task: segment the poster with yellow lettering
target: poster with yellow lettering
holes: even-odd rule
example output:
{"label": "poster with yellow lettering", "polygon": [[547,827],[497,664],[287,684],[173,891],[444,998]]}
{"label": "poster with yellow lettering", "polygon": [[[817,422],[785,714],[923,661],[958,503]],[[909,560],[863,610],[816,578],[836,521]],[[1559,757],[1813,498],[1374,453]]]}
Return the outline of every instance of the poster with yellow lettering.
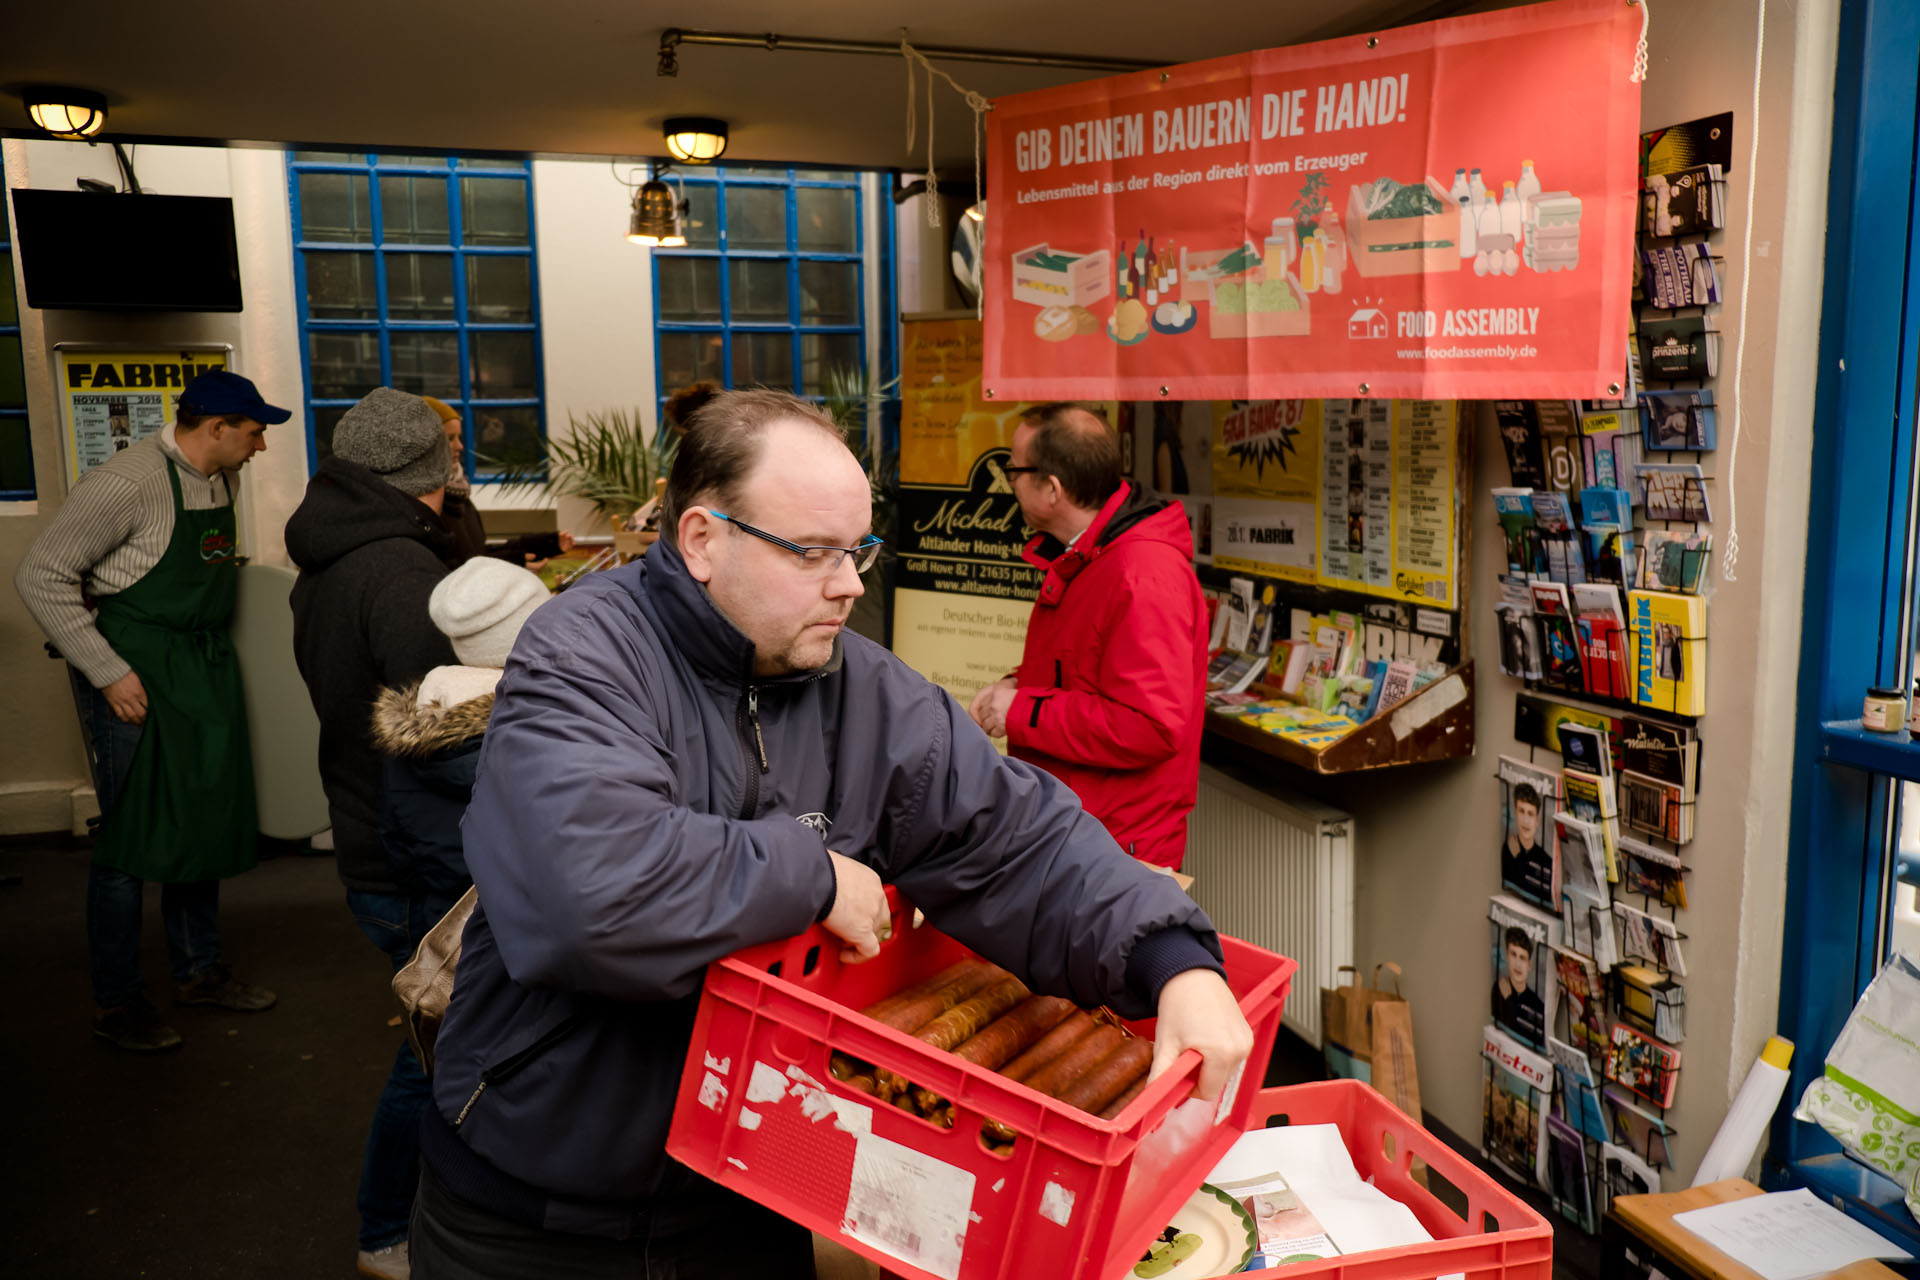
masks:
{"label": "poster with yellow lettering", "polygon": [[76,482],[84,473],[174,420],[179,391],[198,374],[230,367],[231,346],[186,344],[170,348],[125,348],[63,343],[55,347],[59,409],[69,484]]}
{"label": "poster with yellow lettering", "polygon": [[1213,562],[1215,567],[1293,581],[1312,582],[1316,579],[1322,402],[1310,400],[1213,402]]}
{"label": "poster with yellow lettering", "polygon": [[[1040,574],[1021,557],[1032,531],[1026,527],[1006,467],[1026,403],[999,403],[985,398],[981,387],[982,327],[971,312],[905,318],[902,345],[900,486],[893,647],[900,659],[967,705],[979,688],[1016,669],[1021,658],[1028,616]],[[1113,422],[1117,406],[1106,405],[1107,421]]]}
{"label": "poster with yellow lettering", "polygon": [[1451,401],[1329,399],[1322,405],[1319,581],[1324,585],[1445,609],[1457,608],[1455,504],[1458,403]]}

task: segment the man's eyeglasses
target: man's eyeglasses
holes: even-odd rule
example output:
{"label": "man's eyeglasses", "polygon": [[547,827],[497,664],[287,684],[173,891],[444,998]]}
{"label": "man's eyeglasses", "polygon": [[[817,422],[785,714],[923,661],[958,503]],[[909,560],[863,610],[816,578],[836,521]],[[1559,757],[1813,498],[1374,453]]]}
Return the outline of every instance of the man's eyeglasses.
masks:
{"label": "man's eyeglasses", "polygon": [[871,535],[854,547],[808,545],[798,544],[767,532],[712,508],[707,508],[712,515],[735,526],[741,530],[794,553],[798,556],[803,571],[825,577],[836,573],[846,557],[852,557],[856,573],[865,573],[876,561],[884,540]]}
{"label": "man's eyeglasses", "polygon": [[1039,473],[1041,468],[1030,465],[1003,465],[999,468],[1003,474],[1010,476],[1028,473]]}

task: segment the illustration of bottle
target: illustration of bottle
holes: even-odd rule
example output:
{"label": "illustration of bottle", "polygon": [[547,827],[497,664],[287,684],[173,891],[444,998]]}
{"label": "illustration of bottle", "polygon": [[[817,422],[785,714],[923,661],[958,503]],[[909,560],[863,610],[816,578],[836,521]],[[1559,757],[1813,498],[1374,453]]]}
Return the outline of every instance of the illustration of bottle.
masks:
{"label": "illustration of bottle", "polygon": [[1503,265],[1499,246],[1503,235],[1499,203],[1487,198],[1478,208],[1476,214],[1476,245],[1475,274],[1482,276],[1502,273]]}
{"label": "illustration of bottle", "polygon": [[1465,167],[1456,168],[1456,175],[1452,186],[1449,191],[1449,197],[1456,204],[1470,195]]}
{"label": "illustration of bottle", "polygon": [[1523,225],[1531,211],[1531,201],[1540,195],[1543,188],[1535,172],[1532,159],[1523,159],[1522,164],[1522,174],[1516,185],[1516,193],[1520,202]]}
{"label": "illustration of bottle", "polygon": [[1301,244],[1300,269],[1300,282],[1302,291],[1306,293],[1314,293],[1319,289],[1321,257],[1319,238],[1317,232],[1307,234]]}
{"label": "illustration of bottle", "polygon": [[1299,256],[1300,248],[1294,220],[1290,215],[1273,219],[1271,234],[1285,240],[1287,257],[1289,262],[1296,260]]}
{"label": "illustration of bottle", "polygon": [[1134,249],[1134,272],[1137,285],[1143,286],[1146,272],[1146,237],[1143,229],[1141,230]]}
{"label": "illustration of bottle", "polygon": [[1472,203],[1477,211],[1487,200],[1487,190],[1483,181],[1480,168],[1476,167],[1471,170],[1469,182],[1469,192]]}
{"label": "illustration of bottle", "polygon": [[1477,251],[1477,227],[1475,209],[1468,194],[1462,194],[1457,199],[1459,210],[1459,229],[1458,238],[1459,254],[1462,259],[1475,258]]}
{"label": "illustration of bottle", "polygon": [[1130,260],[1123,236],[1119,242],[1115,263],[1115,297],[1123,300],[1127,295],[1127,288]]}
{"label": "illustration of bottle", "polygon": [[1500,204],[1500,216],[1502,232],[1508,237],[1502,265],[1503,273],[1510,276],[1517,272],[1518,262],[1517,249],[1519,245],[1522,226],[1521,208],[1514,181],[1508,181],[1503,184],[1503,192]]}
{"label": "illustration of bottle", "polygon": [[1321,270],[1321,281],[1322,291],[1331,295],[1338,295],[1341,291],[1342,274],[1345,268],[1347,245],[1337,214],[1329,212],[1323,216],[1321,231],[1324,258]]}
{"label": "illustration of bottle", "polygon": [[1169,292],[1178,287],[1179,282],[1178,257],[1174,243],[1170,242],[1165,252],[1167,256],[1167,268],[1165,274],[1165,287]]}

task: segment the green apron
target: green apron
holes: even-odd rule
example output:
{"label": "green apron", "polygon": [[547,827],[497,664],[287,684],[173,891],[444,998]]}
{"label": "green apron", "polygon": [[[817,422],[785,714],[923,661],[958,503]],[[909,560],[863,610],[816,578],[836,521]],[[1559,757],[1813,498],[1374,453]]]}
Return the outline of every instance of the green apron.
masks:
{"label": "green apron", "polygon": [[240,668],[228,631],[236,599],[238,565],[234,506],[186,511],[175,464],[167,458],[175,519],[172,537],[160,561],[129,589],[99,599],[96,622],[102,635],[139,677],[149,702],[146,722],[125,783],[113,810],[105,815],[94,845],[94,861],[144,880],[175,884],[231,877],[255,866],[257,831],[254,784]]}

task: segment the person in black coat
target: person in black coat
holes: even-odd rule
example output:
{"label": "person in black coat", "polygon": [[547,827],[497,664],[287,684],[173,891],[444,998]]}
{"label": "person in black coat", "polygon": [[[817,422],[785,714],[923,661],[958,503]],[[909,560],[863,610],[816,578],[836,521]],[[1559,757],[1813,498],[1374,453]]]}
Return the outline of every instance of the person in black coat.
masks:
{"label": "person in black coat", "polygon": [[471,496],[470,482],[460,459],[464,449],[463,423],[459,411],[435,397],[421,397],[441,417],[450,455],[450,471],[440,517],[454,541],[458,564],[482,555],[538,570],[547,559],[571,549],[575,540],[569,531],[526,534],[489,546],[481,515]]}
{"label": "person in black coat", "polygon": [[431,918],[443,916],[471,883],[462,848],[461,820],[471,796],[480,749],[501,671],[523,623],[550,595],[536,574],[497,560],[482,558],[469,561],[442,580],[429,599],[429,613],[436,627],[449,637],[459,664],[435,668],[419,681],[381,691],[373,712],[373,741],[385,753],[381,829],[386,858],[398,881],[429,898]]}

